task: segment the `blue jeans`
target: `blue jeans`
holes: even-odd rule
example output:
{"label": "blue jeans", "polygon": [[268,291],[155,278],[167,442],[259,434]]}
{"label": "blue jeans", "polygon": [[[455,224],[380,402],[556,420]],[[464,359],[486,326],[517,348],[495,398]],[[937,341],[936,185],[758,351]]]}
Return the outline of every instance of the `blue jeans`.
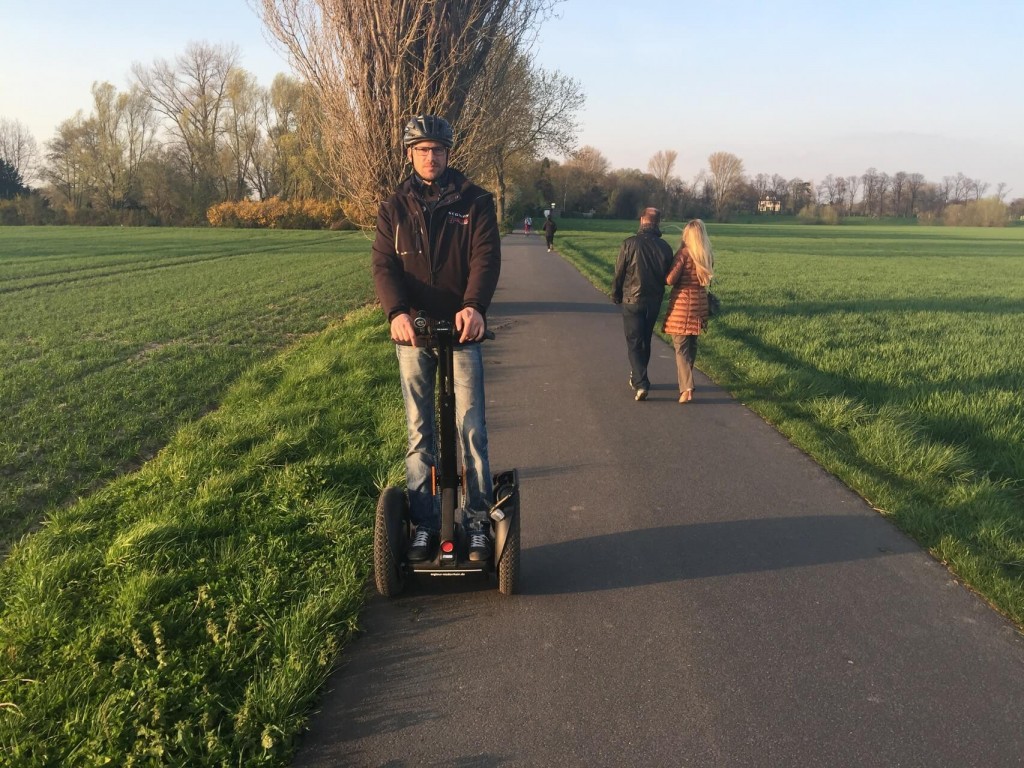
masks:
{"label": "blue jeans", "polygon": [[660,298],[656,300],[641,300],[635,303],[622,303],[623,320],[627,349],[627,353],[631,369],[630,382],[634,388],[649,390],[651,385],[647,373],[651,352],[651,340],[662,303]]}
{"label": "blue jeans", "polygon": [[[435,464],[437,438],[435,434],[436,414],[435,394],[438,362],[436,350],[402,345],[396,345],[400,376],[405,404],[409,448],[406,457],[406,476],[410,507],[410,518],[414,525],[436,530],[440,528],[440,504],[431,493],[431,471]],[[482,530],[487,524],[493,497],[493,483],[489,467],[482,351],[479,343],[454,348],[454,381],[456,421],[461,449],[467,497],[464,501],[467,529]]]}

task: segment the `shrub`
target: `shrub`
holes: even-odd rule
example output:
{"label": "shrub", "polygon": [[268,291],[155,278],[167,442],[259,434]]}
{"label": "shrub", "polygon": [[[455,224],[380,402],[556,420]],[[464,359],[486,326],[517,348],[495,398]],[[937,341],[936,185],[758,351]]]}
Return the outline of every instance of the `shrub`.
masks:
{"label": "shrub", "polygon": [[997,198],[992,197],[965,203],[959,203],[947,206],[944,210],[942,220],[945,225],[950,226],[1003,227],[1007,225],[1009,218],[1009,208]]}
{"label": "shrub", "polygon": [[212,227],[291,229],[343,229],[351,227],[339,201],[323,201],[307,199],[293,200],[284,200],[274,197],[263,201],[244,200],[232,202],[228,201],[211,206],[207,211],[207,220]]}

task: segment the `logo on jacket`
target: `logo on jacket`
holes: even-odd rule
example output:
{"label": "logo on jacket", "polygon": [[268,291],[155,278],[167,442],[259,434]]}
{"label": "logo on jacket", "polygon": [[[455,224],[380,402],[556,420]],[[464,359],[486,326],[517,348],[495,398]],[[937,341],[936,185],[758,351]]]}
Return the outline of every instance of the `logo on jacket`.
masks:
{"label": "logo on jacket", "polygon": [[448,222],[461,225],[468,225],[469,221],[469,213],[460,213],[453,211],[448,211]]}

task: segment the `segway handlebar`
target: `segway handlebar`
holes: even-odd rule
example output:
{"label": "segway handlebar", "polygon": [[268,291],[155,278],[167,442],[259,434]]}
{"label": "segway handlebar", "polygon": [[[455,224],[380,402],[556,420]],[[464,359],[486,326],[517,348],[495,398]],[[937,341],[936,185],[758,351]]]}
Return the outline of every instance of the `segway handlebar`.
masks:
{"label": "segway handlebar", "polygon": [[[413,320],[413,325],[417,335],[426,338],[436,338],[437,334],[448,335],[454,340],[456,332],[455,326],[451,321],[443,320],[436,320],[428,317],[420,312]],[[491,330],[486,330],[482,339],[491,340],[495,340],[495,335]]]}

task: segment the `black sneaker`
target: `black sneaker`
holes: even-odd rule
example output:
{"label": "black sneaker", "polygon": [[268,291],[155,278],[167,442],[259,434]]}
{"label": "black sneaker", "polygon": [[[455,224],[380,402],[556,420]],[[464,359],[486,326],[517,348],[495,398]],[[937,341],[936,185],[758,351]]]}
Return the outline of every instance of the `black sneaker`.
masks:
{"label": "black sneaker", "polygon": [[493,548],[491,540],[487,533],[482,531],[476,532],[471,531],[469,535],[469,560],[473,562],[480,562],[488,560],[492,556]]}
{"label": "black sneaker", "polygon": [[416,531],[407,553],[407,557],[410,562],[423,562],[431,560],[435,557],[436,549],[439,539],[439,535],[436,531],[420,527]]}

